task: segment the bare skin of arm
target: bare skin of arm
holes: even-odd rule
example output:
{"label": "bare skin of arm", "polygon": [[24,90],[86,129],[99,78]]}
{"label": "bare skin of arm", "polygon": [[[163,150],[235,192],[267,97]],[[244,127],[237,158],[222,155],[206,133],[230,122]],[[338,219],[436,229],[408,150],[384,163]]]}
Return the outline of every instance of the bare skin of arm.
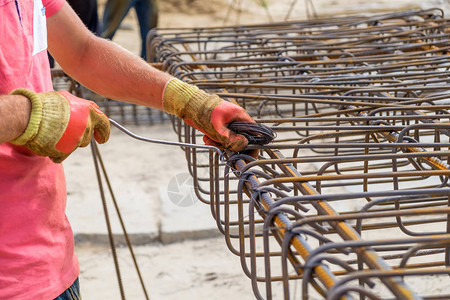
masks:
{"label": "bare skin of arm", "polygon": [[31,109],[31,105],[29,100],[25,97],[20,95],[4,95],[0,97],[0,144],[6,142],[10,141],[20,136],[25,130],[27,126]]}
{"label": "bare skin of arm", "polygon": [[48,47],[50,52],[66,73],[92,90],[109,98],[147,106],[162,109],[162,97],[165,85],[172,77],[168,74],[155,69],[138,57],[110,41],[97,37],[90,32],[79,19],[76,14],[66,2],[61,10],[47,20],[48,36]]}

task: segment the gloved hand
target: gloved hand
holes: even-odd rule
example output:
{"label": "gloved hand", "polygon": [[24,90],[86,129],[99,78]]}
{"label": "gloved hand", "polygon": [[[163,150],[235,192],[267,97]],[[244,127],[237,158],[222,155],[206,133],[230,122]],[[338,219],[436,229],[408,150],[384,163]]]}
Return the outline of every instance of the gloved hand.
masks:
{"label": "gloved hand", "polygon": [[90,143],[93,134],[97,142],[104,143],[108,140],[110,132],[110,125],[108,117],[98,109],[98,107],[94,102],[79,98],[66,91],[51,92],[43,93],[37,93],[24,89],[16,89],[10,94],[26,96],[30,100],[32,105],[29,122],[25,131],[23,134],[11,142],[17,145],[24,145],[38,155],[50,157],[54,162],[59,163],[69,156],[76,148],[86,146]]}
{"label": "gloved hand", "polygon": [[201,131],[205,134],[204,140],[206,144],[218,146],[220,144],[223,148],[230,149],[236,152],[243,150],[247,146],[248,142],[244,135],[237,134],[227,128],[227,124],[233,121],[241,121],[254,123],[254,121],[242,107],[223,100],[216,95],[207,93],[194,86],[174,78],[169,81],[164,90],[163,101],[164,110],[169,113],[174,114],[185,120],[185,122]]}

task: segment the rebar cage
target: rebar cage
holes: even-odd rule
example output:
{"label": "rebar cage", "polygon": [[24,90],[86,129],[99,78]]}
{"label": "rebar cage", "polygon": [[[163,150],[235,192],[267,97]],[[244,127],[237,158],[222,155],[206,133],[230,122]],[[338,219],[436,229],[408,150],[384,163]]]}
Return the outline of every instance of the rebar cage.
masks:
{"label": "rebar cage", "polygon": [[[184,148],[198,198],[208,205],[230,251],[240,257],[243,270],[250,279],[256,299],[450,299],[450,235],[449,140],[450,134],[449,111],[449,22],[439,8],[368,16],[350,16],[248,26],[181,29],[158,29],[149,33],[147,41],[149,61],[162,63],[164,70],[181,79],[242,106],[258,121],[276,130],[277,137],[273,144],[260,147],[259,160],[245,154],[226,152],[226,162],[221,164],[219,155],[207,150]],[[201,143],[199,133],[173,117],[173,126],[182,142]]]}

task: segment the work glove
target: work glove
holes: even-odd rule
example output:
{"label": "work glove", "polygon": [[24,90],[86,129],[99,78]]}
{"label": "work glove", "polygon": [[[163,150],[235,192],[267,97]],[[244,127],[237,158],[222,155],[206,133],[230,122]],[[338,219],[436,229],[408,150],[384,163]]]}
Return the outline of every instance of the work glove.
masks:
{"label": "work glove", "polygon": [[164,110],[181,118],[189,125],[194,127],[205,134],[204,142],[209,145],[217,146],[237,152],[242,150],[247,146],[248,142],[244,136],[236,133],[227,128],[228,123],[235,121],[241,121],[254,123],[254,121],[242,107],[223,100],[219,96],[207,93],[194,86],[173,78],[167,84],[164,91],[163,100]]}
{"label": "work glove", "polygon": [[38,155],[50,157],[54,162],[59,163],[69,156],[76,148],[87,146],[90,142],[93,135],[98,143],[104,143],[108,140],[110,132],[110,125],[108,117],[102,112],[94,102],[79,98],[66,91],[51,92],[43,93],[37,93],[24,89],[16,89],[10,94],[27,96],[31,103],[31,110],[29,122],[26,129],[22,135],[10,142],[17,145],[24,145]]}

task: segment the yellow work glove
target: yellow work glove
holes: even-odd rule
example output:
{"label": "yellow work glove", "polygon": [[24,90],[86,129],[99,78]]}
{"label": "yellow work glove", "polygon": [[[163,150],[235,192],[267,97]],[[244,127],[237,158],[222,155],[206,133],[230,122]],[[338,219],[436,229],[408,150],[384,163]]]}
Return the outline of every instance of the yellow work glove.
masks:
{"label": "yellow work glove", "polygon": [[94,102],[79,98],[66,91],[51,92],[43,93],[37,93],[24,89],[16,89],[10,94],[26,96],[31,102],[31,110],[29,122],[26,129],[23,134],[10,143],[18,145],[23,145],[39,155],[50,157],[54,162],[59,163],[69,156],[76,148],[87,146],[91,140],[93,135],[98,143],[104,143],[108,140],[110,132],[110,125],[108,117],[98,109],[98,107]]}
{"label": "yellow work glove", "polygon": [[235,121],[241,121],[254,123],[254,121],[242,107],[223,100],[219,96],[207,93],[194,86],[173,78],[166,85],[163,96],[163,105],[166,112],[176,115],[181,118],[188,124],[202,131],[205,135],[204,140],[206,144],[218,146],[235,151],[241,151],[247,146],[248,142],[244,136],[236,133],[227,128],[228,123]]}

